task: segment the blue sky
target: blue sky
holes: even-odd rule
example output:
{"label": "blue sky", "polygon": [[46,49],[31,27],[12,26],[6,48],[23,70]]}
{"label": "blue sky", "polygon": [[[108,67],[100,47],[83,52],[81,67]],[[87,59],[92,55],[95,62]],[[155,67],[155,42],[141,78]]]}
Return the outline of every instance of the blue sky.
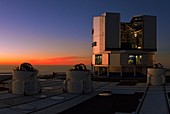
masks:
{"label": "blue sky", "polygon": [[133,15],[152,15],[157,16],[157,29],[158,51],[156,55],[157,61],[170,66],[170,62],[167,62],[170,57],[170,46],[169,44],[170,40],[169,36],[170,30],[170,24],[168,23],[170,19],[169,10],[170,12],[170,1],[168,0],[160,1],[162,0],[127,0],[129,1],[121,0],[0,0],[0,40],[0,50],[1,54],[0,59],[0,64],[12,64],[24,61],[41,61],[49,59],[68,58],[75,58],[74,62],[84,62],[89,63],[91,56],[91,47],[92,37],[91,33],[92,25],[92,18],[105,12],[115,12],[121,14],[121,21],[130,21]]}

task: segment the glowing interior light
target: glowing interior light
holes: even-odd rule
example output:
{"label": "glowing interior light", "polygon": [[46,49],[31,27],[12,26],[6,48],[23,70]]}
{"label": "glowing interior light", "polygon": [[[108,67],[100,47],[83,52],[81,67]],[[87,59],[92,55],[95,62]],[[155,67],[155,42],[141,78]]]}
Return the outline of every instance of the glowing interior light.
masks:
{"label": "glowing interior light", "polygon": [[129,55],[130,58],[135,56],[133,55]]}
{"label": "glowing interior light", "polygon": [[137,33],[134,33],[134,36],[137,37]]}
{"label": "glowing interior light", "polygon": [[138,47],[138,49],[141,49],[141,47]]}

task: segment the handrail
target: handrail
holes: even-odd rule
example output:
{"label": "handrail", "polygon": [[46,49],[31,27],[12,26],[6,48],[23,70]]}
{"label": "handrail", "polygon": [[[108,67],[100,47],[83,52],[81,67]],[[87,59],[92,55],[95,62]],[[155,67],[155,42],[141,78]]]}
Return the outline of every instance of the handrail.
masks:
{"label": "handrail", "polygon": [[165,86],[163,86],[165,97],[166,97],[166,101],[168,112],[170,114],[170,107],[168,106],[170,106],[167,93],[166,92]]}
{"label": "handrail", "polygon": [[148,84],[145,92],[141,100],[141,101],[138,106],[135,114],[139,114],[140,111],[144,102],[146,96],[149,89],[149,85]]}

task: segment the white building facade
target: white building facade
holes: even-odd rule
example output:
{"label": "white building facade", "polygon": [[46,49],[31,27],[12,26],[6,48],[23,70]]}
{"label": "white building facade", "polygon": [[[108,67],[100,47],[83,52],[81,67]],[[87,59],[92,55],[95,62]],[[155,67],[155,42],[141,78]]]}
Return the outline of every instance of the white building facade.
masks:
{"label": "white building facade", "polygon": [[133,16],[130,22],[120,22],[120,14],[118,13],[105,13],[100,16],[97,16],[93,18],[93,28],[92,32],[93,36],[92,51],[92,62],[93,70],[95,74],[100,75],[104,74],[108,76],[112,73],[116,73],[121,75],[122,76],[128,73],[133,73],[134,76],[139,75],[146,75],[146,69],[151,66],[153,66],[154,60],[154,55],[157,50],[156,33],[156,17],[154,16],[143,15],[141,16]]}

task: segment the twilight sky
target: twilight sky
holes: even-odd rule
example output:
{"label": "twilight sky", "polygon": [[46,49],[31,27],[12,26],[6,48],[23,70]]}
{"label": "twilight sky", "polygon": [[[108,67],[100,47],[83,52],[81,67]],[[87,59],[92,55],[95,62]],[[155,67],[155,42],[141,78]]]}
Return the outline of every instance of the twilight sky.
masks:
{"label": "twilight sky", "polygon": [[152,15],[157,16],[157,29],[158,51],[156,54],[156,61],[164,64],[164,66],[170,66],[170,34],[170,24],[168,23],[170,19],[169,10],[170,12],[170,1],[166,0],[160,1],[162,0],[0,0],[0,64],[19,64],[23,62],[29,62],[33,64],[74,64],[82,62],[90,65],[91,59],[91,54],[92,46],[91,48],[92,37],[91,33],[92,25],[92,20],[93,16],[100,15],[105,12],[112,12],[121,13],[121,21],[130,21],[132,16],[139,15]]}

